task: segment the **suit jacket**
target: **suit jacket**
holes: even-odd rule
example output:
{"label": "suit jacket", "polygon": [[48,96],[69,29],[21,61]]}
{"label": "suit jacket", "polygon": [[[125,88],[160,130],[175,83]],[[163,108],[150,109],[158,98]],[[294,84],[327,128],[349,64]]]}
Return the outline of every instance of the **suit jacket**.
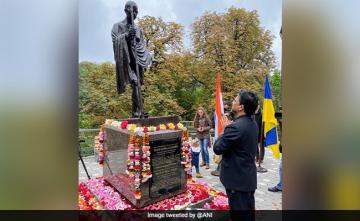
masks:
{"label": "suit jacket", "polygon": [[224,133],[216,140],[213,148],[215,153],[215,154],[222,155],[221,169],[220,176],[220,180],[226,189],[241,191],[254,191],[257,187],[257,172],[255,163],[255,159],[258,142],[258,127],[254,119],[250,116],[241,116],[225,128]]}

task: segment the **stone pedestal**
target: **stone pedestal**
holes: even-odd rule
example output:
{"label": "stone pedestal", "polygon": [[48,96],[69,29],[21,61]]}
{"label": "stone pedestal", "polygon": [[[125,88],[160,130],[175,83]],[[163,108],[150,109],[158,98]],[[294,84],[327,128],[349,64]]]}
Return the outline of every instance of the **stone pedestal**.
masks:
{"label": "stone pedestal", "polygon": [[[182,130],[165,130],[149,132],[151,157],[150,165],[152,173],[152,177],[140,186],[142,196],[140,200],[135,199],[134,192],[134,183],[126,174],[128,154],[128,144],[130,135],[129,131],[111,126],[105,126],[106,139],[105,140],[105,146],[107,150],[107,154],[103,173],[106,181],[108,182],[138,208],[143,207],[161,200],[168,198],[186,191],[186,174],[181,163],[181,144]],[[156,126],[160,124],[171,123],[175,124],[179,122],[178,117],[155,117],[157,118],[139,119],[126,119],[130,123],[134,123],[143,126]]]}

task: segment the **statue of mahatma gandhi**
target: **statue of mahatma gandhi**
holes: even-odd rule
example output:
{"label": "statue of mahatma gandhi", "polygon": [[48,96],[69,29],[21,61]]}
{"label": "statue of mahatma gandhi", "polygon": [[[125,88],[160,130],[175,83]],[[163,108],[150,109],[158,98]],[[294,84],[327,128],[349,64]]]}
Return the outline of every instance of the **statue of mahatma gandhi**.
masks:
{"label": "statue of mahatma gandhi", "polygon": [[136,19],[138,12],[138,8],[136,3],[132,1],[128,1],[125,5],[126,18],[124,20],[113,25],[112,32],[112,38],[115,62],[116,62],[116,70],[117,90],[119,94],[123,93],[127,84],[130,84],[132,88],[132,118],[144,118],[143,101],[141,91],[141,86],[143,82],[145,68],[151,64],[152,58],[145,45],[143,30],[136,26],[135,27],[134,20]]}

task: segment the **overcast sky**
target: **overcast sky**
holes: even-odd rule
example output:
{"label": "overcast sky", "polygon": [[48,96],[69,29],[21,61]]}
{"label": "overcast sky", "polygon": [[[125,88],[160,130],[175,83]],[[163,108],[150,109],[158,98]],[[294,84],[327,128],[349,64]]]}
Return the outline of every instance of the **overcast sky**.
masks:
{"label": "overcast sky", "polygon": [[[277,66],[280,67],[281,63],[281,40],[279,34],[282,21],[282,5],[281,0],[135,0],[138,6],[139,12],[138,18],[148,15],[156,17],[160,17],[165,21],[173,21],[179,23],[184,26],[184,47],[191,48],[190,27],[196,17],[200,17],[206,11],[222,13],[232,6],[243,8],[250,10],[257,10],[260,18],[260,25],[264,28],[271,31],[275,38],[273,42],[273,50],[276,56]],[[80,0],[79,25],[79,61],[85,61],[102,62],[109,61],[113,62],[113,54],[110,33],[113,24],[123,19],[125,15],[123,11],[126,0]]]}

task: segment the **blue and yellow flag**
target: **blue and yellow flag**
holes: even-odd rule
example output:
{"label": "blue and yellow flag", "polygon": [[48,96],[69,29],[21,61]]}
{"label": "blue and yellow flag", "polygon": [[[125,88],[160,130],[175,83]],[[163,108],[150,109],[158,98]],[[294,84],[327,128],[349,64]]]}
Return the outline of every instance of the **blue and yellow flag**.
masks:
{"label": "blue and yellow flag", "polygon": [[276,118],[275,117],[275,113],[274,106],[272,100],[272,96],[270,86],[267,75],[266,78],[264,92],[263,111],[262,120],[264,123],[264,132],[265,142],[264,146],[269,148],[273,151],[274,158],[279,159],[280,155],[278,138],[277,131],[277,127],[278,123]]}

